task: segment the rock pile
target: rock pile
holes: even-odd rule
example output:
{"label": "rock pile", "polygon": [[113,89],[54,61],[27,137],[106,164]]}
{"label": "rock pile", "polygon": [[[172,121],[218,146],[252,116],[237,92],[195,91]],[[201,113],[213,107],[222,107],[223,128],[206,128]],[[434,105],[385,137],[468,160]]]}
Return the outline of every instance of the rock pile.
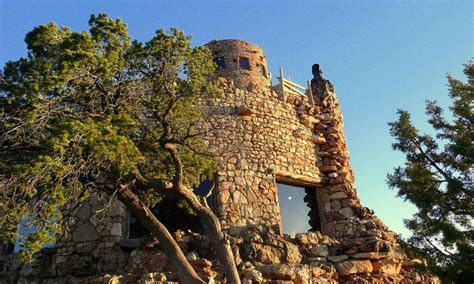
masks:
{"label": "rock pile", "polygon": [[[362,253],[348,254],[340,242],[323,235],[318,231],[298,234],[293,238],[287,235],[280,235],[275,228],[256,225],[232,228],[228,232],[241,278],[243,283],[390,283],[398,282],[409,283],[437,283],[436,279],[417,273],[412,269],[416,262],[408,260],[403,254],[389,253]],[[18,262],[10,261],[8,281],[19,283],[37,283],[38,279],[46,283],[171,283],[179,281],[172,264],[156,242],[147,242],[130,251],[129,248],[116,249],[100,259],[91,259],[88,267],[71,262],[70,271],[59,274],[55,265],[51,265],[56,256],[53,251],[46,251],[39,255],[33,263],[22,265]],[[188,260],[202,279],[210,283],[224,283],[222,270],[209,244],[209,239],[205,236],[193,233],[181,234],[176,235],[180,246],[185,253]],[[83,268],[82,272],[77,271],[78,267]]]}

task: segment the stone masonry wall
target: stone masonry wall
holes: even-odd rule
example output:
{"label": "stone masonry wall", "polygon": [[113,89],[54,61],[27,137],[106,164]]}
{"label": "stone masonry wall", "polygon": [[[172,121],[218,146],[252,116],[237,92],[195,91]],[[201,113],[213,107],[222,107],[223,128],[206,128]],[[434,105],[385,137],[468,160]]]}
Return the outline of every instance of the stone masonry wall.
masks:
{"label": "stone masonry wall", "polygon": [[[289,103],[278,93],[271,88],[268,74],[261,73],[262,68],[267,69],[265,57],[261,49],[256,46],[240,40],[226,40],[224,41],[213,41],[207,45],[217,57],[226,58],[226,68],[218,71],[225,95],[221,99],[207,102],[207,110],[209,114],[204,125],[207,134],[206,138],[211,150],[218,157],[219,169],[216,184],[214,203],[215,210],[225,227],[259,223],[281,226],[281,221],[277,195],[277,181],[295,182],[304,185],[316,186],[319,182],[318,157],[315,151],[315,144],[311,139],[312,133],[299,118],[295,104]],[[251,70],[242,70],[236,63],[242,55],[249,59]],[[304,97],[300,99],[309,100]]]}
{"label": "stone masonry wall", "polygon": [[354,181],[354,174],[349,163],[349,155],[343,130],[342,116],[337,98],[332,85],[329,81],[315,78],[312,81],[312,91],[315,97],[315,106],[312,110],[313,116],[316,120],[313,126],[313,131],[324,138],[320,143],[317,153],[322,159],[319,169],[321,173],[321,185],[318,189],[317,195],[324,212],[323,217],[323,233],[343,242],[355,252],[388,252],[395,243],[394,234],[375,216],[373,211],[362,206],[357,194]]}
{"label": "stone masonry wall", "polygon": [[[121,241],[125,240],[128,234],[128,214],[124,205],[120,202],[107,196],[103,198],[97,195],[93,195],[85,202],[81,204],[70,204],[61,210],[64,217],[65,234],[58,237],[56,245],[57,250],[54,259],[58,276],[59,275],[72,273],[70,267],[72,262],[77,263],[83,263],[84,268],[93,263],[92,259],[103,256],[117,247]],[[89,258],[91,263],[88,263]]]}
{"label": "stone masonry wall", "polygon": [[[281,220],[278,203],[276,182],[280,181],[305,186],[307,195],[305,200],[310,206],[313,213],[310,222],[315,229],[321,227],[322,232],[341,241],[352,248],[354,253],[361,252],[388,252],[394,243],[394,234],[375,216],[371,210],[362,206],[356,192],[353,172],[349,164],[349,155],[343,130],[343,122],[338,101],[331,83],[318,74],[313,78],[311,86],[313,98],[283,93],[279,87],[271,88],[268,76],[256,70],[258,66],[266,66],[265,56],[259,47],[240,40],[213,41],[207,45],[215,55],[225,59],[226,68],[218,70],[225,96],[215,101],[207,102],[209,116],[206,125],[208,132],[207,140],[211,149],[215,152],[220,164],[215,192],[214,207],[225,228],[257,223],[262,223],[281,227]],[[228,64],[237,61],[242,56],[249,58],[251,70],[241,70],[238,65]]]}
{"label": "stone masonry wall", "polygon": [[[213,109],[224,109],[226,113],[213,114],[208,120],[208,143],[212,151],[217,154],[220,167],[216,183],[214,208],[225,227],[238,226],[254,223],[263,223],[275,225],[280,225],[280,215],[277,194],[276,179],[300,178],[299,182],[312,181],[315,185],[319,180],[319,172],[317,166],[317,158],[314,148],[314,143],[308,139],[312,134],[298,119],[294,105],[288,104],[281,100],[278,94],[269,88],[265,91],[259,93],[233,88],[232,83],[227,81],[222,84],[227,84],[225,96],[221,101],[211,103]],[[244,109],[246,114],[239,113],[239,109]]]}

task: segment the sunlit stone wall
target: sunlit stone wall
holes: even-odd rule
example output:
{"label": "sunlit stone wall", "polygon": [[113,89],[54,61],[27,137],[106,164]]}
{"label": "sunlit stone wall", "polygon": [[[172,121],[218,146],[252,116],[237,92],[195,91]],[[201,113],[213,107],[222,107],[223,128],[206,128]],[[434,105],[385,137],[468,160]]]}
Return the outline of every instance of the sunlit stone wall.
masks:
{"label": "sunlit stone wall", "polygon": [[[311,92],[304,95],[293,95],[281,91],[281,86],[271,87],[270,76],[260,70],[267,70],[265,56],[259,47],[240,40],[211,41],[208,45],[220,66],[218,74],[221,78],[220,82],[225,94],[223,98],[206,103],[208,116],[203,127],[207,130],[206,138],[219,163],[214,196],[214,208],[225,228],[260,223],[282,227],[276,183],[281,182],[306,187],[305,201],[310,207],[309,216],[297,216],[308,220],[313,229],[320,229],[323,233],[339,239],[356,251],[389,251],[395,235],[375,216],[373,211],[362,206],[356,192],[353,172],[350,166],[339,103],[332,85],[317,72],[311,82]],[[239,64],[242,57],[248,59],[250,70]]]}
{"label": "sunlit stone wall", "polygon": [[[281,220],[277,194],[276,180],[282,180],[314,187],[319,183],[319,177],[317,149],[311,129],[304,125],[309,123],[300,117],[300,108],[310,106],[307,96],[293,97],[286,97],[271,88],[269,73],[262,72],[267,69],[265,56],[259,47],[240,40],[211,41],[208,45],[217,60],[225,59],[225,67],[218,70],[221,85],[225,93],[224,97],[218,100],[207,102],[209,116],[206,120],[207,140],[210,148],[216,155],[220,166],[217,177],[217,186],[215,190],[214,207],[225,227],[238,226],[255,223],[262,223],[279,226]],[[250,70],[243,69],[238,64],[243,56],[250,62]]]}

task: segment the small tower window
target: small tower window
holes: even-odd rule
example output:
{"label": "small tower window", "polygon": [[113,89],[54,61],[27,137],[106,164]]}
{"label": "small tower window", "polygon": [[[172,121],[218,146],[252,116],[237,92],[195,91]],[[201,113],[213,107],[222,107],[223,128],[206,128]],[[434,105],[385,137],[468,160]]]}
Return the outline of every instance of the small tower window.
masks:
{"label": "small tower window", "polygon": [[226,68],[226,65],[224,57],[217,57],[215,58],[214,59],[214,60],[217,66],[217,70],[221,70]]}
{"label": "small tower window", "polygon": [[260,64],[260,71],[262,75],[266,78],[268,78],[268,76],[265,66],[262,64]]}
{"label": "small tower window", "polygon": [[249,70],[251,69],[250,66],[249,58],[245,57],[239,57],[239,67],[240,69]]}

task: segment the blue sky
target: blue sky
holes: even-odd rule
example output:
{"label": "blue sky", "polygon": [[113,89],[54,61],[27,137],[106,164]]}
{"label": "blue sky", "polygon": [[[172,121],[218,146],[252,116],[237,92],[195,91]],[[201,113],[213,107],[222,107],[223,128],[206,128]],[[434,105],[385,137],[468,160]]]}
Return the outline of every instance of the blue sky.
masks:
{"label": "blue sky", "polygon": [[401,220],[414,212],[412,207],[395,196],[395,192],[389,190],[385,183],[386,174],[394,167],[403,163],[403,155],[392,151],[387,122],[396,120],[396,109],[401,108],[412,112],[415,123],[425,131],[429,131],[424,114],[424,102],[426,98],[438,100],[445,107],[449,102],[445,77],[448,72],[463,80],[462,65],[472,58],[474,53],[474,4],[470,1],[226,1],[88,1],[84,0],[54,1],[41,0],[31,1],[12,1],[0,0],[0,64],[27,55],[23,40],[26,33],[36,26],[52,21],[76,30],[86,30],[89,14],[105,12],[112,17],[121,17],[128,25],[132,38],[142,41],[150,40],[157,28],[178,27],[193,37],[193,45],[201,45],[213,39],[237,38],[246,40],[261,46],[266,54],[270,70],[275,76],[279,66],[283,66],[285,75],[303,85],[311,76],[311,64],[318,62],[322,67],[325,77],[333,82],[341,104],[352,165],[355,171],[358,193],[364,205],[373,209],[384,222],[397,232],[406,233]]}

